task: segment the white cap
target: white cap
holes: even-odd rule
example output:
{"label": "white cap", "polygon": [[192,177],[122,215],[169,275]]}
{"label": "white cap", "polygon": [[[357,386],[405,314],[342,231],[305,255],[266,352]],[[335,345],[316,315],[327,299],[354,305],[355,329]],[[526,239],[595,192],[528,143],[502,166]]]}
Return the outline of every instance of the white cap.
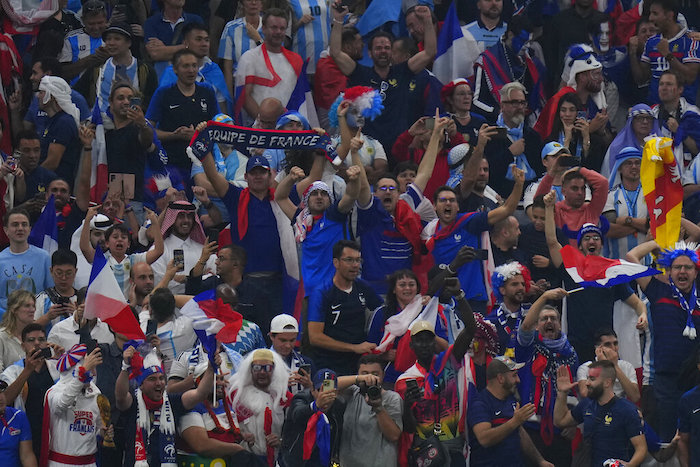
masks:
{"label": "white cap", "polygon": [[271,320],[270,329],[270,333],[276,333],[291,332],[298,333],[298,324],[295,318],[288,314],[281,314],[276,316]]}
{"label": "white cap", "polygon": [[97,214],[91,219],[90,224],[90,229],[96,229],[100,230],[105,231],[111,227],[113,223],[106,215],[102,214]]}

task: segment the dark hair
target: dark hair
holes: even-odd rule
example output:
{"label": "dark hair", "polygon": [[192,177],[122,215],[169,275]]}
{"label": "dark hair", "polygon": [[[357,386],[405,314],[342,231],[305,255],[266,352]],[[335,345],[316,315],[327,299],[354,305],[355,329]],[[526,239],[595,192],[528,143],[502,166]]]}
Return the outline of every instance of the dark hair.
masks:
{"label": "dark hair", "polygon": [[563,125],[559,116],[559,113],[563,104],[568,103],[572,104],[576,107],[577,111],[583,108],[579,96],[574,92],[570,92],[562,95],[557,105],[556,113],[552,123],[552,128],[551,132],[547,138],[547,141],[558,141],[560,132],[563,130]]}
{"label": "dark hair", "polygon": [[399,183],[396,176],[393,174],[389,172],[384,172],[384,173],[380,175],[376,178],[377,182],[382,179],[388,179],[393,180],[396,184],[397,188],[399,187]]}
{"label": "dark hair", "polygon": [[677,16],[679,11],[679,3],[675,0],[651,0],[649,3],[649,8],[654,5],[658,5],[665,11],[672,11],[674,14],[674,21],[677,20]]}
{"label": "dark hair", "polygon": [[[415,11],[417,7],[422,5],[424,3],[420,2],[417,4],[412,6],[406,10],[404,14],[404,18],[408,17],[410,13],[411,14],[417,14]],[[432,9],[430,11],[431,16],[431,20],[435,25],[437,22],[437,17]]]}
{"label": "dark hair", "polygon": [[289,20],[287,13],[283,10],[279,8],[268,8],[264,13],[262,19],[262,23],[265,27],[269,17],[276,17],[283,18],[288,24]]}
{"label": "dark hair", "polygon": [[14,207],[6,213],[3,217],[3,223],[4,227],[8,227],[8,225],[9,219],[11,215],[20,214],[25,216],[30,223],[31,223],[31,219],[29,214],[27,210],[21,207]]}
{"label": "dark hair", "polygon": [[345,45],[346,44],[354,40],[357,35],[360,34],[359,30],[353,26],[347,26],[343,28],[341,39],[341,44]]}
{"label": "dark hair", "polygon": [[117,91],[122,88],[127,88],[131,90],[135,97],[140,97],[139,91],[133,87],[129,81],[122,80],[118,80],[113,83],[108,99],[110,101],[113,99],[116,92]]}
{"label": "dark hair", "polygon": [[209,34],[208,28],[202,23],[198,22],[192,22],[185,25],[182,30],[182,37],[185,38],[193,31],[203,31]]}
{"label": "dark hair", "polygon": [[149,302],[151,310],[156,314],[160,316],[169,316],[174,312],[175,306],[175,299],[173,293],[167,288],[158,288],[153,291]]}
{"label": "dark hair", "polygon": [[107,17],[107,13],[105,3],[101,1],[97,0],[89,0],[84,2],[82,6],[82,17],[85,18],[89,16],[96,16],[101,14]]}
{"label": "dark hair", "polygon": [[62,70],[62,66],[60,62],[57,58],[49,56],[45,56],[35,60],[34,64],[35,63],[39,63],[41,68],[44,73],[54,76],[61,76]]}
{"label": "dark hair", "polygon": [[75,291],[77,292],[76,293],[76,304],[79,305],[85,302],[86,298],[87,288],[89,287],[85,286]]}
{"label": "dark hair", "polygon": [[676,81],[676,85],[679,87],[683,87],[684,83],[684,79],[675,71],[670,69],[662,72],[659,78],[659,79],[665,75],[669,75],[674,76]]}
{"label": "dark hair", "polygon": [[577,170],[573,171],[569,171],[562,177],[562,181],[561,185],[562,187],[572,181],[578,179],[586,180],[584,176]]}
{"label": "dark hair", "polygon": [[363,355],[359,358],[358,363],[358,369],[359,371],[359,366],[364,365],[378,364],[382,368],[382,372],[384,372],[384,366],[386,362],[384,358],[379,354],[375,354],[370,353]]}
{"label": "dark hair", "polygon": [[597,360],[593,362],[589,367],[589,371],[596,368],[601,368],[601,373],[604,378],[609,378],[614,381],[616,377],[616,373],[614,365],[611,361],[605,360]]}
{"label": "dark hair", "polygon": [[53,252],[51,259],[51,266],[66,265],[70,265],[77,268],[77,256],[75,252],[69,249],[61,248]]}
{"label": "dark hair", "polygon": [[393,45],[394,37],[391,33],[384,31],[380,30],[373,34],[370,38],[368,42],[368,50],[371,50],[373,46],[374,41],[379,38],[383,37],[389,39],[389,40]]}
{"label": "dark hair", "polygon": [[534,29],[534,26],[529,18],[525,15],[513,15],[508,21],[506,33],[511,32],[516,36],[517,36],[524,30],[530,33],[532,33]]}
{"label": "dark hair", "polygon": [[66,179],[61,177],[58,177],[53,179],[48,183],[47,188],[52,184],[57,181],[62,182],[68,185],[68,190],[71,191],[71,185]]}
{"label": "dark hair", "polygon": [[444,184],[436,189],[433,195],[433,203],[435,204],[437,201],[439,193],[443,192],[448,191],[452,193],[458,198],[459,198],[457,191],[453,188]]}
{"label": "dark hair", "polygon": [[402,172],[409,170],[416,172],[418,171],[418,164],[412,161],[402,161],[397,164],[394,169],[394,174],[397,176]]}
{"label": "dark hair", "polygon": [[418,293],[420,293],[421,285],[416,274],[410,269],[400,269],[387,276],[388,287],[385,300],[384,313],[385,320],[398,313],[398,305],[395,292],[394,291],[396,284],[399,280],[405,277],[410,278],[416,281],[418,288]]}
{"label": "dark hair", "polygon": [[21,334],[21,339],[23,343],[26,339],[27,334],[32,333],[30,332],[40,331],[44,333],[44,336],[46,336],[46,331],[43,325],[33,322],[28,324],[22,329]]}
{"label": "dark hair", "polygon": [[123,233],[129,237],[129,242],[130,240],[129,230],[127,226],[123,224],[114,224],[106,230],[105,235],[105,241],[108,241],[111,236],[115,231],[119,231]]}
{"label": "dark hair", "polygon": [[635,35],[639,35],[639,28],[644,24],[653,23],[650,19],[648,14],[644,14],[646,15],[641,16],[639,20],[637,22],[635,26]]}
{"label": "dark hair", "polygon": [[232,254],[234,260],[239,261],[241,269],[244,269],[247,262],[247,254],[246,250],[242,247],[238,245],[234,244],[230,244],[221,248],[219,251],[220,252],[224,250],[230,250]]}
{"label": "dark hair", "polygon": [[603,336],[613,336],[616,338],[618,337],[615,331],[610,327],[601,327],[596,330],[594,334],[594,339],[595,345],[599,345]]}
{"label": "dark hair", "polygon": [[41,141],[38,135],[35,131],[23,129],[17,132],[15,136],[15,148],[19,148],[21,139],[30,140],[36,140]]}
{"label": "dark hair", "polygon": [[189,55],[196,57],[194,58],[197,58],[196,54],[190,49],[184,48],[175,52],[173,56],[172,61],[173,67],[175,67],[182,56]]}
{"label": "dark hair", "polygon": [[544,195],[537,195],[533,200],[531,207],[534,208],[541,208],[545,210],[546,206],[544,202]]}
{"label": "dark hair", "polygon": [[411,37],[406,36],[398,38],[393,41],[392,45],[397,47],[403,53],[411,57],[415,55],[419,52],[418,46],[415,40]]}
{"label": "dark hair", "polygon": [[340,240],[334,244],[333,249],[333,259],[340,259],[345,248],[349,248],[359,252],[361,251],[360,245],[356,242],[351,240]]}

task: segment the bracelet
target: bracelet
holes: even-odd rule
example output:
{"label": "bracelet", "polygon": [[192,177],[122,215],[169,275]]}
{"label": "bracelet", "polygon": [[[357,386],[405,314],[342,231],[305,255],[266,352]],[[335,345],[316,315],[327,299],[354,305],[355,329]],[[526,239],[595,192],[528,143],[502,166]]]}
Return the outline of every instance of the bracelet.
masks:
{"label": "bracelet", "polygon": [[128,371],[132,368],[131,367],[130,363],[125,363],[127,362],[122,361],[121,371]]}
{"label": "bracelet", "polygon": [[344,24],[344,21],[340,21],[335,19],[334,17],[332,21],[332,22],[338,24],[342,24],[340,25]]}
{"label": "bracelet", "polygon": [[355,380],[355,385],[359,385],[359,382],[358,375],[356,375]]}
{"label": "bracelet", "polygon": [[451,265],[448,263],[446,266],[446,270],[451,274],[453,275],[456,274],[456,271],[452,270]]}
{"label": "bracelet", "polygon": [[460,294],[455,297],[457,301],[465,299],[466,295],[464,291],[465,290],[460,290]]}

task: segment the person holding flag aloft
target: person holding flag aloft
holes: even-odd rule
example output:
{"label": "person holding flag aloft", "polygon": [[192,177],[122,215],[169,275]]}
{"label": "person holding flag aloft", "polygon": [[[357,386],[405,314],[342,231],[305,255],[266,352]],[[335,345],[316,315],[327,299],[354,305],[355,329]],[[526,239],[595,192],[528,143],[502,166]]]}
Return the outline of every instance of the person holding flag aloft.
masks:
{"label": "person holding flag aloft", "polygon": [[698,274],[698,245],[694,243],[677,242],[674,247],[659,251],[659,244],[655,241],[649,241],[634,248],[626,255],[630,262],[640,263],[647,254],[653,252],[658,253],[656,263],[666,269],[668,275],[636,278],[637,282],[649,300],[651,321],[653,330],[652,337],[653,385],[658,419],[655,428],[662,441],[670,441],[675,434],[678,410],[678,403],[683,392],[677,383],[681,370],[680,363],[693,353],[696,346],[697,328],[700,327],[700,302],[698,298],[696,281]]}

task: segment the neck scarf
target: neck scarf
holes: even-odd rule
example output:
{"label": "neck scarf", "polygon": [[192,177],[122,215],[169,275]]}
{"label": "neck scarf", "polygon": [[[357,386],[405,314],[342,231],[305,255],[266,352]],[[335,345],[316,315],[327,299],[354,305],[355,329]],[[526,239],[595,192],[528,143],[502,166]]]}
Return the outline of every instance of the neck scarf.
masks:
{"label": "neck scarf", "polygon": [[[525,179],[529,181],[536,178],[536,174],[529,164],[524,153],[518,155],[514,155],[514,164],[519,168],[525,172]],[[516,141],[524,138],[524,121],[514,128],[508,128],[507,132],[512,141]],[[507,127],[504,121],[503,115],[501,112],[497,117],[496,126]],[[509,169],[506,174],[506,179],[513,181],[513,175]]]}
{"label": "neck scarf", "polygon": [[687,316],[686,325],[683,332],[683,336],[686,337],[693,341],[697,336],[695,325],[692,318],[693,310],[698,306],[696,286],[694,281],[690,293],[690,301],[686,300],[684,295],[677,287],[669,275],[669,284],[673,291],[674,296],[678,298],[679,303],[682,309],[686,312]]}
{"label": "neck scarf", "polygon": [[414,261],[420,258],[421,245],[420,236],[423,229],[420,217],[410,206],[406,201],[399,199],[396,204],[394,219],[396,230],[410,242],[413,248],[413,255]]}
{"label": "neck scarf", "polygon": [[136,392],[137,414],[137,423],[134,447],[135,451],[135,462],[134,467],[149,467],[147,455],[152,432],[151,427],[150,413],[154,410],[154,428],[158,428],[158,433],[154,435],[159,437],[159,446],[160,450],[159,457],[161,467],[176,467],[176,452],[174,443],[175,427],[174,416],[167,393],[163,392],[163,398],[160,404],[147,398],[139,387]]}
{"label": "neck scarf", "polygon": [[507,357],[515,358],[514,352],[517,336],[517,331],[520,325],[522,317],[522,307],[519,309],[515,318],[515,324],[512,328],[508,323],[508,319],[512,317],[510,311],[506,309],[504,304],[502,303],[497,310],[496,314],[499,324],[509,336],[509,340],[506,349],[503,349]]}
{"label": "neck scarf", "polygon": [[327,184],[321,181],[315,181],[304,190],[302,202],[299,207],[301,208],[301,212],[297,215],[294,226],[295,236],[297,243],[302,243],[305,239],[308,233],[312,230],[314,223],[322,218],[324,214],[313,215],[312,216],[308,208],[308,200],[312,192],[317,191],[322,191],[328,194],[332,201],[332,194]]}
{"label": "neck scarf", "polygon": [[441,228],[439,219],[433,220],[427,227],[429,232],[432,224],[433,232],[427,240],[426,243],[426,247],[430,253],[432,252],[435,246],[435,242],[446,238],[453,234],[457,229],[461,227],[464,223],[474,212],[470,213],[466,213],[458,216],[457,219],[448,226],[444,228]]}
{"label": "neck scarf", "polygon": [[318,446],[320,462],[324,467],[328,467],[330,463],[330,454],[331,448],[330,444],[331,430],[330,424],[328,418],[316,405],[315,400],[311,405],[315,412],[308,420],[303,440],[303,460],[309,460],[313,452],[314,446]]}

